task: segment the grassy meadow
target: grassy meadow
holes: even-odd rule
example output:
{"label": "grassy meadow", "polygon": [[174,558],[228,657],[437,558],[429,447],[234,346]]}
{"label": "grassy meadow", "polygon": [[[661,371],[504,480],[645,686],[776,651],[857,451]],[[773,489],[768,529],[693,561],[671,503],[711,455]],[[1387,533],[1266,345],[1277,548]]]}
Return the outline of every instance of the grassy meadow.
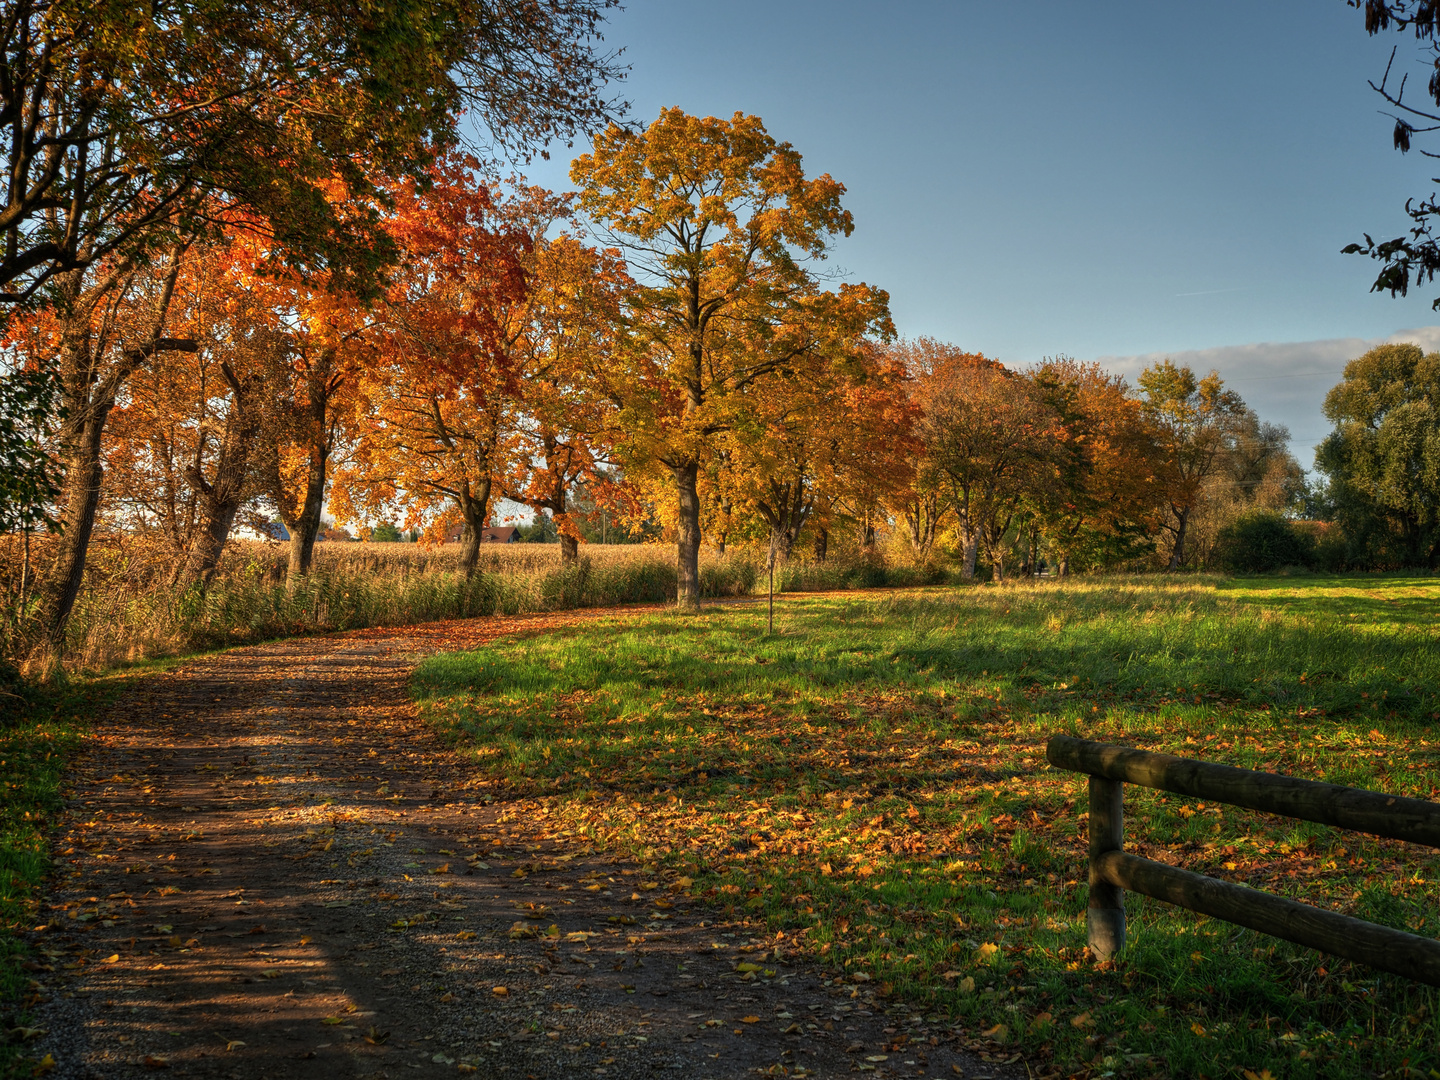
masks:
{"label": "grassy meadow", "polygon": [[[604,620],[424,662],[413,683],[427,719],[451,733],[499,798],[516,799],[516,815],[632,852],[717,905],[768,922],[777,949],[804,949],[860,994],[947,1012],[1050,1075],[1271,1078],[1440,1077],[1440,993],[1130,894],[1130,948],[1116,963],[1096,964],[1085,949],[1085,779],[1047,766],[1044,741],[1057,732],[1431,799],[1440,798],[1440,581],[1371,576],[1336,578],[1084,578],[1044,584],[784,598],[771,637],[760,605],[715,605],[701,614]],[[1440,936],[1440,853],[1127,786],[1128,850],[1431,936]]]}

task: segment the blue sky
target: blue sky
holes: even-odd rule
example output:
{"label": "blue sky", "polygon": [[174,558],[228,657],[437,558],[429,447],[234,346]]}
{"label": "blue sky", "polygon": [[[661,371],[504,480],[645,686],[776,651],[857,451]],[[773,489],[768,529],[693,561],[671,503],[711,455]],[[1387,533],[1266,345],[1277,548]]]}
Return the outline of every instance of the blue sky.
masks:
{"label": "blue sky", "polygon": [[[848,278],[886,287],[902,334],[934,336],[1020,366],[1060,352],[1132,372],[1148,357],[1169,355],[1220,368],[1266,417],[1289,423],[1303,464],[1325,429],[1318,403],[1337,377],[1332,373],[1364,345],[1416,327],[1427,345],[1440,344],[1430,303],[1440,287],[1399,300],[1369,293],[1372,264],[1339,249],[1365,232],[1388,237],[1404,231],[1404,199],[1431,191],[1435,164],[1391,150],[1390,124],[1365,80],[1379,77],[1393,44],[1412,70],[1421,51],[1408,37],[1367,38],[1360,13],[1339,0],[1304,3],[898,3],[889,5],[736,0],[700,4],[631,0],[607,27],[607,42],[625,50],[634,117],[647,122],[668,104],[707,115],[759,114],[774,137],[794,144],[812,175],[827,171],[846,185],[856,233],[837,244],[831,264]],[[565,189],[568,150],[526,169],[532,181]]]}

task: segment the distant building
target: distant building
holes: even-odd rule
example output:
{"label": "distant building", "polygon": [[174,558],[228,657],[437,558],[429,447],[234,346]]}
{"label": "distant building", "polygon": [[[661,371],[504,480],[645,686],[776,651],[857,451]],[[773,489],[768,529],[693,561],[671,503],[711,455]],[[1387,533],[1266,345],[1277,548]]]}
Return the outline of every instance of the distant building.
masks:
{"label": "distant building", "polygon": [[[488,526],[481,530],[481,543],[501,543],[506,544],[518,542],[520,538],[518,527],[510,526],[504,526],[498,527]],[[459,543],[464,529],[463,524],[451,526],[445,536],[445,543]]]}
{"label": "distant building", "polygon": [[261,538],[277,541],[289,541],[291,538],[287,527],[279,520],[275,521],[256,524],[254,528]]}

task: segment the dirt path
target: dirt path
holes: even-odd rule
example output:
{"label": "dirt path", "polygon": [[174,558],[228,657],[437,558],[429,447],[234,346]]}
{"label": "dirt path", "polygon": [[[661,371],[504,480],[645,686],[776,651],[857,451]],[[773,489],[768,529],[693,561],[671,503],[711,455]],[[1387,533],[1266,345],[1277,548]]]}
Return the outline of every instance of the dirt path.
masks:
{"label": "dirt path", "polygon": [[89,754],[75,766],[68,822],[55,854],[59,879],[36,932],[35,1008],[46,1034],[31,1044],[35,1057],[54,1056],[53,1078],[126,1077],[164,1068],[171,1075],[236,1078],[423,1077],[472,1072],[506,1078],[783,1075],[804,1076],[1019,1077],[1024,1066],[966,1052],[964,1034],[939,1018],[825,980],[758,925],[724,922],[672,883],[650,880],[641,868],[575,841],[542,840],[542,823],[516,820],[419,721],[405,689],[418,656],[590,615],[464,621],[289,641],[202,658],[146,680],[97,723]]}

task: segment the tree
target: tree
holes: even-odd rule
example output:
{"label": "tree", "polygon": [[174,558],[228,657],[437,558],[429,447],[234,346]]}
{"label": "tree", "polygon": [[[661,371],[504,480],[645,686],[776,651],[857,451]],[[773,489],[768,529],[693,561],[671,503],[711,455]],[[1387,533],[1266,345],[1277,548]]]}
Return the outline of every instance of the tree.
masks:
{"label": "tree", "polygon": [[1177,366],[1167,359],[1144,369],[1137,382],[1143,395],[1141,411],[1160,448],[1158,477],[1169,512],[1161,527],[1172,537],[1167,567],[1173,571],[1184,565],[1186,536],[1193,512],[1201,500],[1206,481],[1225,463],[1235,426],[1245,412],[1244,403],[1236,393],[1225,389],[1217,371],[1199,380],[1188,366]]}
{"label": "tree", "polygon": [[1335,428],[1317,450],[1317,465],[1329,478],[1331,498],[1338,518],[1354,547],[1367,550],[1372,563],[1435,567],[1440,559],[1440,353],[1425,354],[1414,344],[1381,345],[1347,364],[1343,380],[1328,393],[1323,410]]}
{"label": "tree", "polygon": [[736,113],[731,120],[693,117],[671,107],[640,134],[613,125],[596,138],[593,153],[579,156],[571,166],[583,209],[625,250],[635,284],[627,298],[629,348],[604,385],[620,409],[618,423],[627,434],[621,449],[634,467],[656,462],[668,472],[676,499],[677,591],[680,606],[699,606],[700,477],[719,433],[734,427],[734,411],[755,382],[814,351],[817,340],[830,332],[823,320],[866,320],[876,327],[889,326],[884,294],[864,286],[842,286],[838,294],[821,292],[808,265],[822,258],[832,237],[852,232],[852,216],[839,205],[844,187],[827,175],[806,179],[799,154],[787,143],[776,143],[759,118]]}
{"label": "tree", "polygon": [[[1426,94],[1427,100],[1417,106],[1413,96],[1407,101],[1408,74],[1393,80],[1396,53],[1394,49],[1380,82],[1369,84],[1392,110],[1394,148],[1408,154],[1416,137],[1440,131],[1440,7],[1431,0],[1346,0],[1351,7],[1363,8],[1366,32],[1373,36],[1389,31],[1411,34],[1431,56]],[[1405,209],[1413,224],[1407,234],[1377,243],[1367,232],[1364,243],[1351,243],[1341,250],[1347,254],[1365,254],[1380,263],[1380,269],[1370,291],[1388,291],[1393,296],[1406,296],[1412,284],[1418,286],[1433,280],[1440,269],[1440,239],[1435,232],[1435,221],[1440,215],[1440,203],[1433,194],[1425,198],[1407,200]],[[1420,150],[1425,157],[1440,157],[1434,151]],[[1440,297],[1431,306],[1440,310]]]}
{"label": "tree", "polygon": [[962,573],[968,578],[974,575],[977,552],[983,548],[997,582],[1005,578],[1005,538],[1022,505],[1055,476],[1059,421],[1027,379],[980,355],[956,353],[945,358],[945,366],[935,373],[934,394],[922,425],[923,437],[937,467],[948,482],[964,545]]}
{"label": "tree", "polygon": [[43,585],[45,634],[52,649],[60,650],[69,616],[81,586],[86,554],[100,500],[102,476],[102,439],[109,414],[131,374],[163,352],[194,351],[193,342],[165,337],[165,324],[184,249],[176,247],[162,265],[152,269],[124,260],[101,264],[93,282],[87,270],[72,270],[57,281],[57,308],[30,313],[12,321],[6,346],[25,360],[29,369],[56,372],[63,418],[56,437],[56,458],[64,471],[57,516],[61,535]]}
{"label": "tree", "polygon": [[260,492],[257,464],[267,423],[275,421],[274,400],[265,389],[280,382],[288,359],[288,336],[268,304],[267,288],[252,275],[245,244],[219,244],[192,248],[181,262],[170,319],[173,332],[196,344],[194,353],[170,353],[134,372],[113,408],[105,441],[106,505],[130,521],[159,530],[175,549],[174,580],[180,584],[209,583],[242,507]]}
{"label": "tree", "polygon": [[1140,402],[1131,397],[1123,377],[1108,374],[1096,364],[1060,357],[1045,360],[1026,373],[1043,401],[1059,420],[1055,482],[1038,491],[1032,509],[1041,534],[1056,557],[1057,572],[1062,575],[1081,560],[1092,565],[1137,555],[1154,530],[1159,491],[1157,445],[1143,417]]}
{"label": "tree", "polygon": [[503,476],[506,429],[519,394],[519,375],[509,346],[507,315],[527,296],[522,258],[531,241],[522,231],[497,226],[491,190],[476,176],[477,161],[459,156],[437,163],[428,187],[406,184],[395,192],[396,212],[391,227],[404,256],[368,336],[374,350],[359,367],[361,377],[350,416],[357,437],[351,467],[340,476],[334,510],[347,519],[363,518],[403,500],[407,508],[407,526],[417,527],[448,503],[450,514],[431,524],[440,529],[457,514],[463,525],[461,567],[473,575],[497,477]]}
{"label": "tree", "polygon": [[383,5],[276,0],[231,4],[182,0],[162,6],[70,0],[4,0],[0,22],[0,114],[5,124],[7,198],[0,212],[0,303],[24,302],[54,277],[149,244],[183,218],[207,220],[216,202],[253,215],[292,265],[365,277],[387,261],[389,249],[376,212],[348,216],[322,192],[337,177],[353,190],[357,206],[369,206],[380,180],[422,176],[435,151],[455,141],[460,114],[468,109],[504,148],[517,151],[605,123],[615,110],[601,95],[604,83],[623,74],[610,55],[597,53],[600,23],[612,0],[556,0],[550,3],[430,4],[409,0]]}
{"label": "tree", "polygon": [[[575,562],[583,530],[571,514],[576,486],[596,480],[613,405],[604,395],[595,374],[609,367],[616,351],[622,294],[630,283],[618,253],[591,248],[569,234],[546,238],[555,220],[569,212],[569,200],[532,188],[505,208],[506,216],[527,239],[531,250],[522,257],[527,279],[525,289],[502,316],[504,342],[523,392],[508,433],[505,496],[548,518],[557,531],[562,562]],[[603,494],[604,486],[586,485]]]}

